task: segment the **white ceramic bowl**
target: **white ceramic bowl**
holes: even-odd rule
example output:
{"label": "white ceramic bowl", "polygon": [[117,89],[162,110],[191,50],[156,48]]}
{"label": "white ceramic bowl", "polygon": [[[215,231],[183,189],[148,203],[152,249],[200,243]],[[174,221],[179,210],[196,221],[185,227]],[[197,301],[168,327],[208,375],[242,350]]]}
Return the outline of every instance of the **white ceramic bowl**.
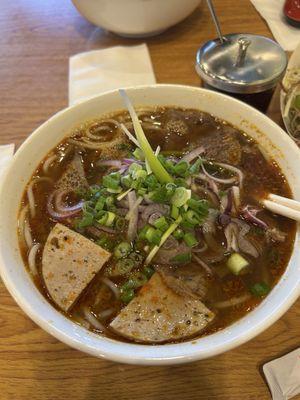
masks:
{"label": "white ceramic bowl", "polygon": [[123,36],[132,37],[143,37],[152,36],[158,34],[186,18],[200,4],[201,0],[71,0],[80,13],[91,22],[96,25]]}
{"label": "white ceramic bowl", "polygon": [[[64,138],[65,134],[81,122],[115,110],[123,109],[123,105],[117,91],[112,91],[59,112],[35,131],[23,144],[17,152],[0,188],[0,272],[6,286],[18,304],[38,325],[63,342],[73,347],[98,357],[104,357],[115,361],[138,364],[175,364],[210,357],[236,347],[257,335],[279,318],[297,298],[300,293],[300,229],[298,228],[293,254],[283,277],[265,300],[252,312],[226,329],[203,338],[182,343],[152,346],[123,343],[91,333],[66,318],[52,307],[38,291],[24,267],[18,247],[17,232],[17,214],[24,187],[39,163],[49,151]],[[260,112],[243,103],[228,96],[198,88],[174,85],[154,85],[128,89],[128,93],[135,104],[143,106],[170,105],[199,109],[210,113],[239,127],[259,142],[266,152],[274,157],[282,169],[292,188],[294,197],[300,201],[300,152],[294,142],[273,122]]]}

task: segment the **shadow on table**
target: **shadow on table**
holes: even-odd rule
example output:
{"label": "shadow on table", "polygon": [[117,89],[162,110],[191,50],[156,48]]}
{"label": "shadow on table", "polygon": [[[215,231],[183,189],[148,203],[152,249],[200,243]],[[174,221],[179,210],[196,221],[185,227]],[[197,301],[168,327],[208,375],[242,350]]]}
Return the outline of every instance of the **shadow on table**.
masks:
{"label": "shadow on table", "polygon": [[180,23],[168,29],[159,35],[147,38],[125,38],[105,30],[90,23],[81,16],[79,15],[75,17],[73,28],[79,36],[84,37],[86,41],[85,49],[81,49],[81,51],[87,51],[117,45],[135,45],[142,42],[146,43],[150,46],[154,45],[164,44],[177,41],[179,37],[182,37],[186,35],[192,30],[198,29],[199,21],[203,16],[202,8],[198,7],[193,13]]}

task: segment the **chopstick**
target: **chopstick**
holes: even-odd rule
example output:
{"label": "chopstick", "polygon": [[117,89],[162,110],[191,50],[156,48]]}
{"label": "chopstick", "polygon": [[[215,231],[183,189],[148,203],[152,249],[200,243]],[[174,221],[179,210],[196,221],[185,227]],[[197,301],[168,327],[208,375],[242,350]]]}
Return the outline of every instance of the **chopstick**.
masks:
{"label": "chopstick", "polygon": [[300,202],[297,201],[292,199],[287,198],[277,195],[273,194],[269,194],[268,198],[263,200],[262,201],[262,202],[267,209],[277,214],[287,217],[296,221],[300,222]]}

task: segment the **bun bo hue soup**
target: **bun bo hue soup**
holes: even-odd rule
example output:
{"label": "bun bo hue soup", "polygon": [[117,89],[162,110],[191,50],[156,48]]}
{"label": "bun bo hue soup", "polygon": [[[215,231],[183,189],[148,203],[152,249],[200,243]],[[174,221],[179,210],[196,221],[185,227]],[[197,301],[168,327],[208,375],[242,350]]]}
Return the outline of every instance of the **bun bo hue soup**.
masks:
{"label": "bun bo hue soup", "polygon": [[[295,232],[295,223],[262,208],[258,201],[271,192],[290,197],[290,190],[284,177],[274,161],[265,159],[255,141],[242,132],[226,123],[198,110],[166,107],[151,109],[136,109],[146,140],[126,112],[120,112],[105,118],[84,123],[76,129],[49,154],[38,167],[26,188],[22,201],[19,218],[20,245],[25,263],[39,289],[51,304],[75,322],[94,332],[120,340],[154,344],[180,341],[209,334],[225,327],[242,317],[262,301],[283,274],[291,254]],[[155,153],[151,152],[147,139]]]}

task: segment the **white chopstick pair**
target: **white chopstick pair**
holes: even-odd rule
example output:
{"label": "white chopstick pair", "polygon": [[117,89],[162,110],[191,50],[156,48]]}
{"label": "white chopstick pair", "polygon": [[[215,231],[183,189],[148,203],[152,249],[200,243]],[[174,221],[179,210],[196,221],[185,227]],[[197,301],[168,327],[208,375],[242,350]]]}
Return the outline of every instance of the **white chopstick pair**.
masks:
{"label": "white chopstick pair", "polygon": [[262,202],[267,209],[277,214],[287,217],[296,221],[300,222],[300,202],[273,194],[269,194],[267,199],[262,200]]}

